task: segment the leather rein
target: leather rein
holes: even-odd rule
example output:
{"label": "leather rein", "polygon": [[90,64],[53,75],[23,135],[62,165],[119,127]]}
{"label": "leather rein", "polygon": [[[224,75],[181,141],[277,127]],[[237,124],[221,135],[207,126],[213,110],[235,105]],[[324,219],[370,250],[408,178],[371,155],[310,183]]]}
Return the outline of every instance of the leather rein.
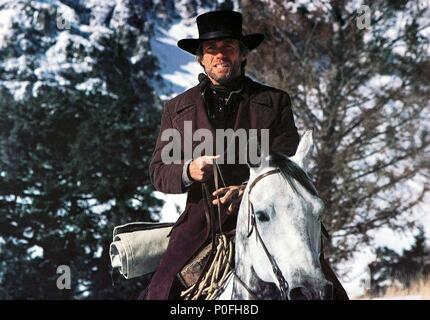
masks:
{"label": "leather rein", "polygon": [[[250,199],[251,191],[259,181],[268,176],[281,173],[280,169],[272,169],[256,177],[249,187],[247,192],[248,196],[248,202],[247,200],[248,210],[247,236],[249,239],[255,228],[256,237],[261,244],[264,251],[271,264],[273,272],[278,281],[281,299],[286,300],[288,299],[287,294],[288,294],[289,286],[273,256],[270,253],[261,236],[259,231],[253,204]],[[202,187],[202,192],[206,200],[207,204],[205,208],[205,212],[208,228],[206,239],[208,238],[210,231],[212,234],[212,244],[211,257],[215,255],[215,216],[214,207],[212,203],[212,199],[207,184],[203,182]],[[219,189],[219,177],[224,187],[227,186],[226,185],[220,168],[216,161],[214,161],[213,172],[214,176],[215,190]],[[263,300],[254,292],[248,286],[237,274],[235,268],[232,267],[229,262],[230,267],[234,276],[246,290],[253,299],[258,300]],[[220,232],[223,233],[221,219],[221,210],[219,196],[217,196],[218,203],[217,208],[219,227]],[[324,236],[330,240],[330,236],[322,222],[321,223],[321,228],[322,232],[321,239],[321,251],[322,249],[322,237]],[[200,282],[206,270],[208,269],[211,258],[207,261],[197,282]],[[196,286],[193,291],[198,287]]]}
{"label": "leather rein", "polygon": [[273,174],[277,174],[281,172],[279,169],[273,169],[262,174],[258,176],[253,181],[248,190],[248,227],[247,229],[248,233],[247,237],[250,237],[254,229],[258,240],[259,240],[263,248],[265,253],[271,264],[273,272],[278,281],[280,294],[282,300],[287,300],[289,285],[287,281],[284,277],[277,263],[274,258],[270,253],[261,236],[256,222],[256,218],[255,214],[254,207],[250,199],[250,195],[253,188],[258,182],[264,178]]}
{"label": "leather rein", "polygon": [[[261,244],[263,249],[271,264],[273,272],[279,283],[279,288],[281,299],[286,300],[289,287],[287,280],[283,276],[281,271],[273,256],[271,255],[260,234],[256,220],[254,209],[253,205],[250,199],[250,195],[252,190],[256,184],[264,178],[273,174],[277,174],[281,172],[279,169],[273,169],[262,174],[258,176],[253,181],[248,189],[248,227],[247,229],[248,233],[247,237],[250,237],[254,229],[256,234],[257,238]],[[218,189],[219,188],[218,181],[218,175],[220,176],[222,181],[225,187],[225,183],[219,166],[214,160],[214,172],[215,188]],[[251,290],[243,281],[237,274],[234,268],[232,268],[234,275],[242,285],[254,299],[261,300],[256,293]],[[218,216],[220,221],[220,210],[221,212],[218,196]],[[222,233],[222,227],[220,222],[220,232]]]}

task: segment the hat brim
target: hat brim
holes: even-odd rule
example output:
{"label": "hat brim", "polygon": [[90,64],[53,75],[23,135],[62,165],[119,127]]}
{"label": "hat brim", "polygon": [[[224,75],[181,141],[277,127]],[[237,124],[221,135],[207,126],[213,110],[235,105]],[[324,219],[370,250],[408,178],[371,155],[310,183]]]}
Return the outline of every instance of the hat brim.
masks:
{"label": "hat brim", "polygon": [[[179,40],[177,44],[179,48],[180,48],[194,55],[197,55],[197,50],[200,44],[205,41],[218,39],[229,38],[233,38],[224,36],[222,37],[217,37],[206,39],[183,39]],[[251,51],[260,45],[264,40],[264,35],[260,33],[245,35],[239,38],[233,37],[242,41],[250,51]]]}

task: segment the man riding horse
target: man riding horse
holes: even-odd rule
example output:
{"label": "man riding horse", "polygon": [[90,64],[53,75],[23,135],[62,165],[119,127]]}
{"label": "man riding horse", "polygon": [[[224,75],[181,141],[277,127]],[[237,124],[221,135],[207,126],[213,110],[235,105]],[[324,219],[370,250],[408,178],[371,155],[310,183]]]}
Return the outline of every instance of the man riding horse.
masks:
{"label": "man riding horse", "polygon": [[[246,163],[235,163],[221,164],[220,167],[226,187],[215,190],[213,171],[214,154],[205,154],[189,159],[184,158],[185,145],[181,145],[182,163],[163,163],[163,150],[169,142],[162,138],[163,131],[170,129],[177,129],[181,136],[181,141],[192,144],[192,151],[198,146],[187,134],[193,135],[198,129],[206,129],[213,133],[217,129],[259,129],[269,129],[269,152],[281,152],[289,156],[294,156],[299,142],[299,136],[295,124],[289,95],[284,91],[260,84],[245,76],[245,66],[248,53],[258,47],[265,40],[261,33],[242,35],[242,14],[232,11],[214,11],[197,16],[197,23],[199,34],[199,39],[182,39],[177,43],[180,48],[196,56],[205,73],[199,76],[199,84],[167,102],[162,116],[160,133],[158,137],[150,166],[150,174],[151,182],[158,191],[175,194],[187,192],[187,200],[185,209],[173,226],[168,247],[148,287],[139,297],[146,299],[178,299],[180,291],[184,289],[178,280],[177,275],[185,264],[204,246],[210,242],[210,233],[219,231],[219,221],[213,224],[217,230],[211,230],[205,215],[207,201],[202,190],[202,183],[206,183],[212,193],[214,206],[220,201],[221,208],[221,223],[223,232],[235,229],[238,209],[243,191],[243,183],[249,179],[249,169]],[[347,299],[347,294],[322,256],[321,258],[322,269],[328,281],[334,284],[334,299]],[[246,151],[234,148],[234,158],[238,159],[240,153]],[[191,123],[191,131],[184,127]]]}

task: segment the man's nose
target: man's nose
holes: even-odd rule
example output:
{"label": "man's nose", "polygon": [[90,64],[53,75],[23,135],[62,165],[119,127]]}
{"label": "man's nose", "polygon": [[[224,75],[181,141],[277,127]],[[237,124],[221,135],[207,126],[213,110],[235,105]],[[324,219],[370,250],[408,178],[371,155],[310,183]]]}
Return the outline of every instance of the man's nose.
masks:
{"label": "man's nose", "polygon": [[221,57],[225,56],[225,50],[224,48],[220,48],[216,50],[215,56],[217,57]]}

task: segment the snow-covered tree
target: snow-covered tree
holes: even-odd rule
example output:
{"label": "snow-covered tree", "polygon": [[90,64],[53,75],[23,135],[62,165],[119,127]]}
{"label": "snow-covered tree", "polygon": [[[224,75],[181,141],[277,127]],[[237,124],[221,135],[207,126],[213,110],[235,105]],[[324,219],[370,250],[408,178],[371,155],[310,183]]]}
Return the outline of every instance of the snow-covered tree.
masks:
{"label": "snow-covered tree", "polygon": [[[14,1],[1,1],[0,9],[0,171],[0,298],[135,298],[143,286],[142,279],[120,283],[113,288],[110,273],[109,247],[113,227],[121,223],[155,219],[161,203],[153,197],[148,175],[148,166],[159,123],[160,103],[153,89],[159,80],[156,58],[152,56],[149,40],[152,27],[145,14],[150,11],[146,1],[65,1]],[[57,269],[62,264],[71,268],[71,290],[59,290],[56,285]]]}
{"label": "snow-covered tree", "polygon": [[349,258],[359,244],[367,244],[380,226],[388,226],[396,230],[404,230],[412,227],[417,218],[412,212],[428,193],[430,160],[429,155],[430,91],[428,75],[430,71],[430,9],[426,2],[414,1],[255,1],[241,0],[247,30],[265,32],[266,42],[248,58],[248,69],[257,79],[290,92],[299,129],[315,128],[316,149],[312,173],[315,179],[317,188],[327,205],[324,221],[333,236],[330,257],[337,262]]}
{"label": "snow-covered tree", "polygon": [[410,249],[404,250],[400,254],[387,247],[378,247],[376,250],[376,260],[369,264],[370,276],[370,283],[369,294],[379,296],[384,294],[387,288],[395,285],[399,287],[398,289],[408,289],[415,282],[424,280],[430,276],[430,250],[426,245],[426,239],[424,230],[422,226],[418,226],[418,231],[415,237],[415,240]]}

